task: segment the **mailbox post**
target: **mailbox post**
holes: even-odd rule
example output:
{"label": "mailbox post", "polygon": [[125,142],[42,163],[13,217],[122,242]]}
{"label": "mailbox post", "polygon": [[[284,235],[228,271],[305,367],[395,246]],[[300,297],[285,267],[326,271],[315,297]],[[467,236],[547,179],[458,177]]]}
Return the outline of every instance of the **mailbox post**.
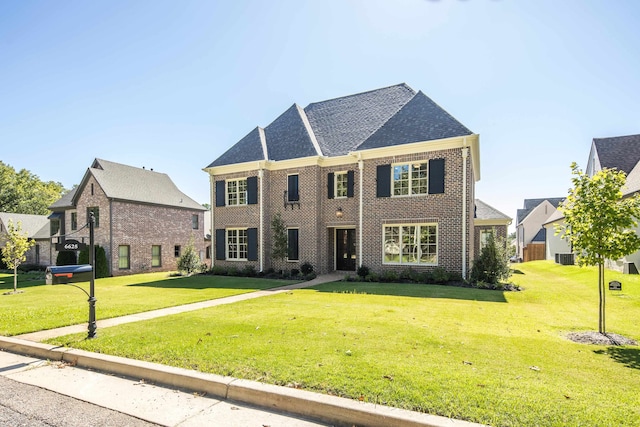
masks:
{"label": "mailbox post", "polygon": [[[88,338],[95,338],[97,326],[96,320],[95,305],[96,300],[95,295],[95,260],[94,237],[94,230],[95,218],[93,212],[91,212],[89,220],[90,243],[89,252],[89,260],[90,264],[61,266],[49,266],[46,270],[45,280],[47,285],[68,284],[82,290],[88,297],[89,307]],[[82,288],[72,283],[85,282],[90,282],[90,289],[88,293]]]}

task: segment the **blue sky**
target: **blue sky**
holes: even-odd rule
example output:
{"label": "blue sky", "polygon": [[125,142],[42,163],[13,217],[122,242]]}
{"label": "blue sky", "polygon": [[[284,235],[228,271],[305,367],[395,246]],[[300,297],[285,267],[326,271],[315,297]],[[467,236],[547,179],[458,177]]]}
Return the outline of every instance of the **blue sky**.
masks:
{"label": "blue sky", "polygon": [[570,185],[570,165],[573,160],[585,168],[592,137],[640,134],[640,1],[472,0],[164,1],[58,1],[0,0],[0,159],[18,169],[26,168],[44,180],[60,181],[67,189],[78,183],[95,157],[168,173],[180,189],[201,203],[209,203],[209,181],[202,169],[256,126],[266,126],[295,102],[304,107],[310,103],[402,83],[421,90],[481,137],[481,176],[475,196],[513,217],[525,198],[565,196]]}

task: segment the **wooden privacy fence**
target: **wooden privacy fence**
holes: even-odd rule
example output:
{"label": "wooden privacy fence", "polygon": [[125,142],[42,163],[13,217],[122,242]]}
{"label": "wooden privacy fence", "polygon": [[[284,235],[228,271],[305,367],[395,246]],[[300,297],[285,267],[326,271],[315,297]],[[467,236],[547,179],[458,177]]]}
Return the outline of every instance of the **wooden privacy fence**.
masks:
{"label": "wooden privacy fence", "polygon": [[524,246],[523,253],[523,262],[533,261],[538,260],[544,260],[546,257],[546,245],[543,243],[534,244],[536,243],[531,243],[525,247]]}

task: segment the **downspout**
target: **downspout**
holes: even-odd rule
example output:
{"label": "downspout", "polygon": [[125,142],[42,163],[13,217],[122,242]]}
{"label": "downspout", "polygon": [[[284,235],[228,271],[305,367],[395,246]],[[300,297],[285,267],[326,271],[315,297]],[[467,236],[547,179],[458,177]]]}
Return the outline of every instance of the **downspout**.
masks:
{"label": "downspout", "polygon": [[359,221],[358,244],[358,249],[359,267],[363,266],[363,175],[364,165],[363,160],[359,159],[358,163],[359,173]]}
{"label": "downspout", "polygon": [[[462,194],[462,275],[465,280],[467,277],[467,264],[466,260],[467,242],[467,169],[467,165],[468,147],[463,146],[462,151],[463,166],[462,185],[463,189]],[[466,145],[466,137],[463,144]]]}
{"label": "downspout", "polygon": [[109,236],[109,256],[110,260],[109,265],[110,275],[113,276],[113,262],[114,258],[113,247],[113,199],[109,198],[109,221],[110,225]]}
{"label": "downspout", "polygon": [[215,240],[214,225],[214,206],[215,208],[214,199],[214,186],[215,184],[213,176],[209,171],[210,183],[210,220],[211,218],[210,224],[211,230],[210,228],[211,244],[210,251],[209,251],[211,259],[211,267],[213,268],[215,261],[215,256],[214,251],[215,245],[214,238]]}
{"label": "downspout", "polygon": [[258,237],[260,247],[259,260],[259,271],[262,272],[264,271],[264,221],[264,212],[263,197],[264,191],[263,183],[264,169],[259,169],[258,173],[259,179],[259,190],[260,194],[259,207],[259,239]]}

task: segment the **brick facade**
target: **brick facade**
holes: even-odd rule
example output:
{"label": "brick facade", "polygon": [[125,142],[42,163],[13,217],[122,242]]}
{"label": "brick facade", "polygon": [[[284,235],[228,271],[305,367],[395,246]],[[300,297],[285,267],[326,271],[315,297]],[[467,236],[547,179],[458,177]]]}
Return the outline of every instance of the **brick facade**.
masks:
{"label": "brick facade", "polygon": [[[345,163],[334,162],[329,166],[323,166],[321,160],[314,164],[287,168],[271,168],[263,163],[263,178],[258,180],[258,204],[253,205],[213,207],[212,229],[245,228],[260,228],[260,202],[262,201],[263,227],[258,252],[262,257],[263,269],[299,269],[302,263],[309,261],[317,272],[324,273],[336,270],[336,229],[355,229],[356,265],[366,265],[373,271],[412,269],[417,270],[431,270],[437,266],[452,272],[462,273],[469,270],[475,252],[473,219],[475,178],[470,150],[460,147],[438,150],[369,158],[360,161],[352,156],[344,156]],[[396,197],[376,197],[377,165],[428,161],[433,159],[445,159],[444,193]],[[383,227],[389,224],[437,224],[437,265],[395,265],[383,263]],[[271,221],[277,212],[281,215],[286,227],[299,229],[299,261],[293,262],[271,259],[272,238]],[[328,173],[354,172],[354,195],[347,198],[328,198]],[[287,189],[287,177],[291,174],[299,174],[300,205],[285,206],[284,193]],[[258,169],[241,172],[212,174],[212,181],[217,181],[258,176]],[[248,264],[260,269],[260,261],[232,261],[214,259],[214,265],[242,267]],[[463,188],[463,151],[469,151],[466,163],[466,188]],[[463,217],[466,222],[465,239],[466,252],[463,260]],[[362,198],[362,224],[360,220],[360,202]],[[463,215],[463,199],[466,199],[466,211]],[[339,207],[343,217],[335,216]],[[362,175],[362,196],[359,190]],[[362,247],[362,253],[356,253]]]}

